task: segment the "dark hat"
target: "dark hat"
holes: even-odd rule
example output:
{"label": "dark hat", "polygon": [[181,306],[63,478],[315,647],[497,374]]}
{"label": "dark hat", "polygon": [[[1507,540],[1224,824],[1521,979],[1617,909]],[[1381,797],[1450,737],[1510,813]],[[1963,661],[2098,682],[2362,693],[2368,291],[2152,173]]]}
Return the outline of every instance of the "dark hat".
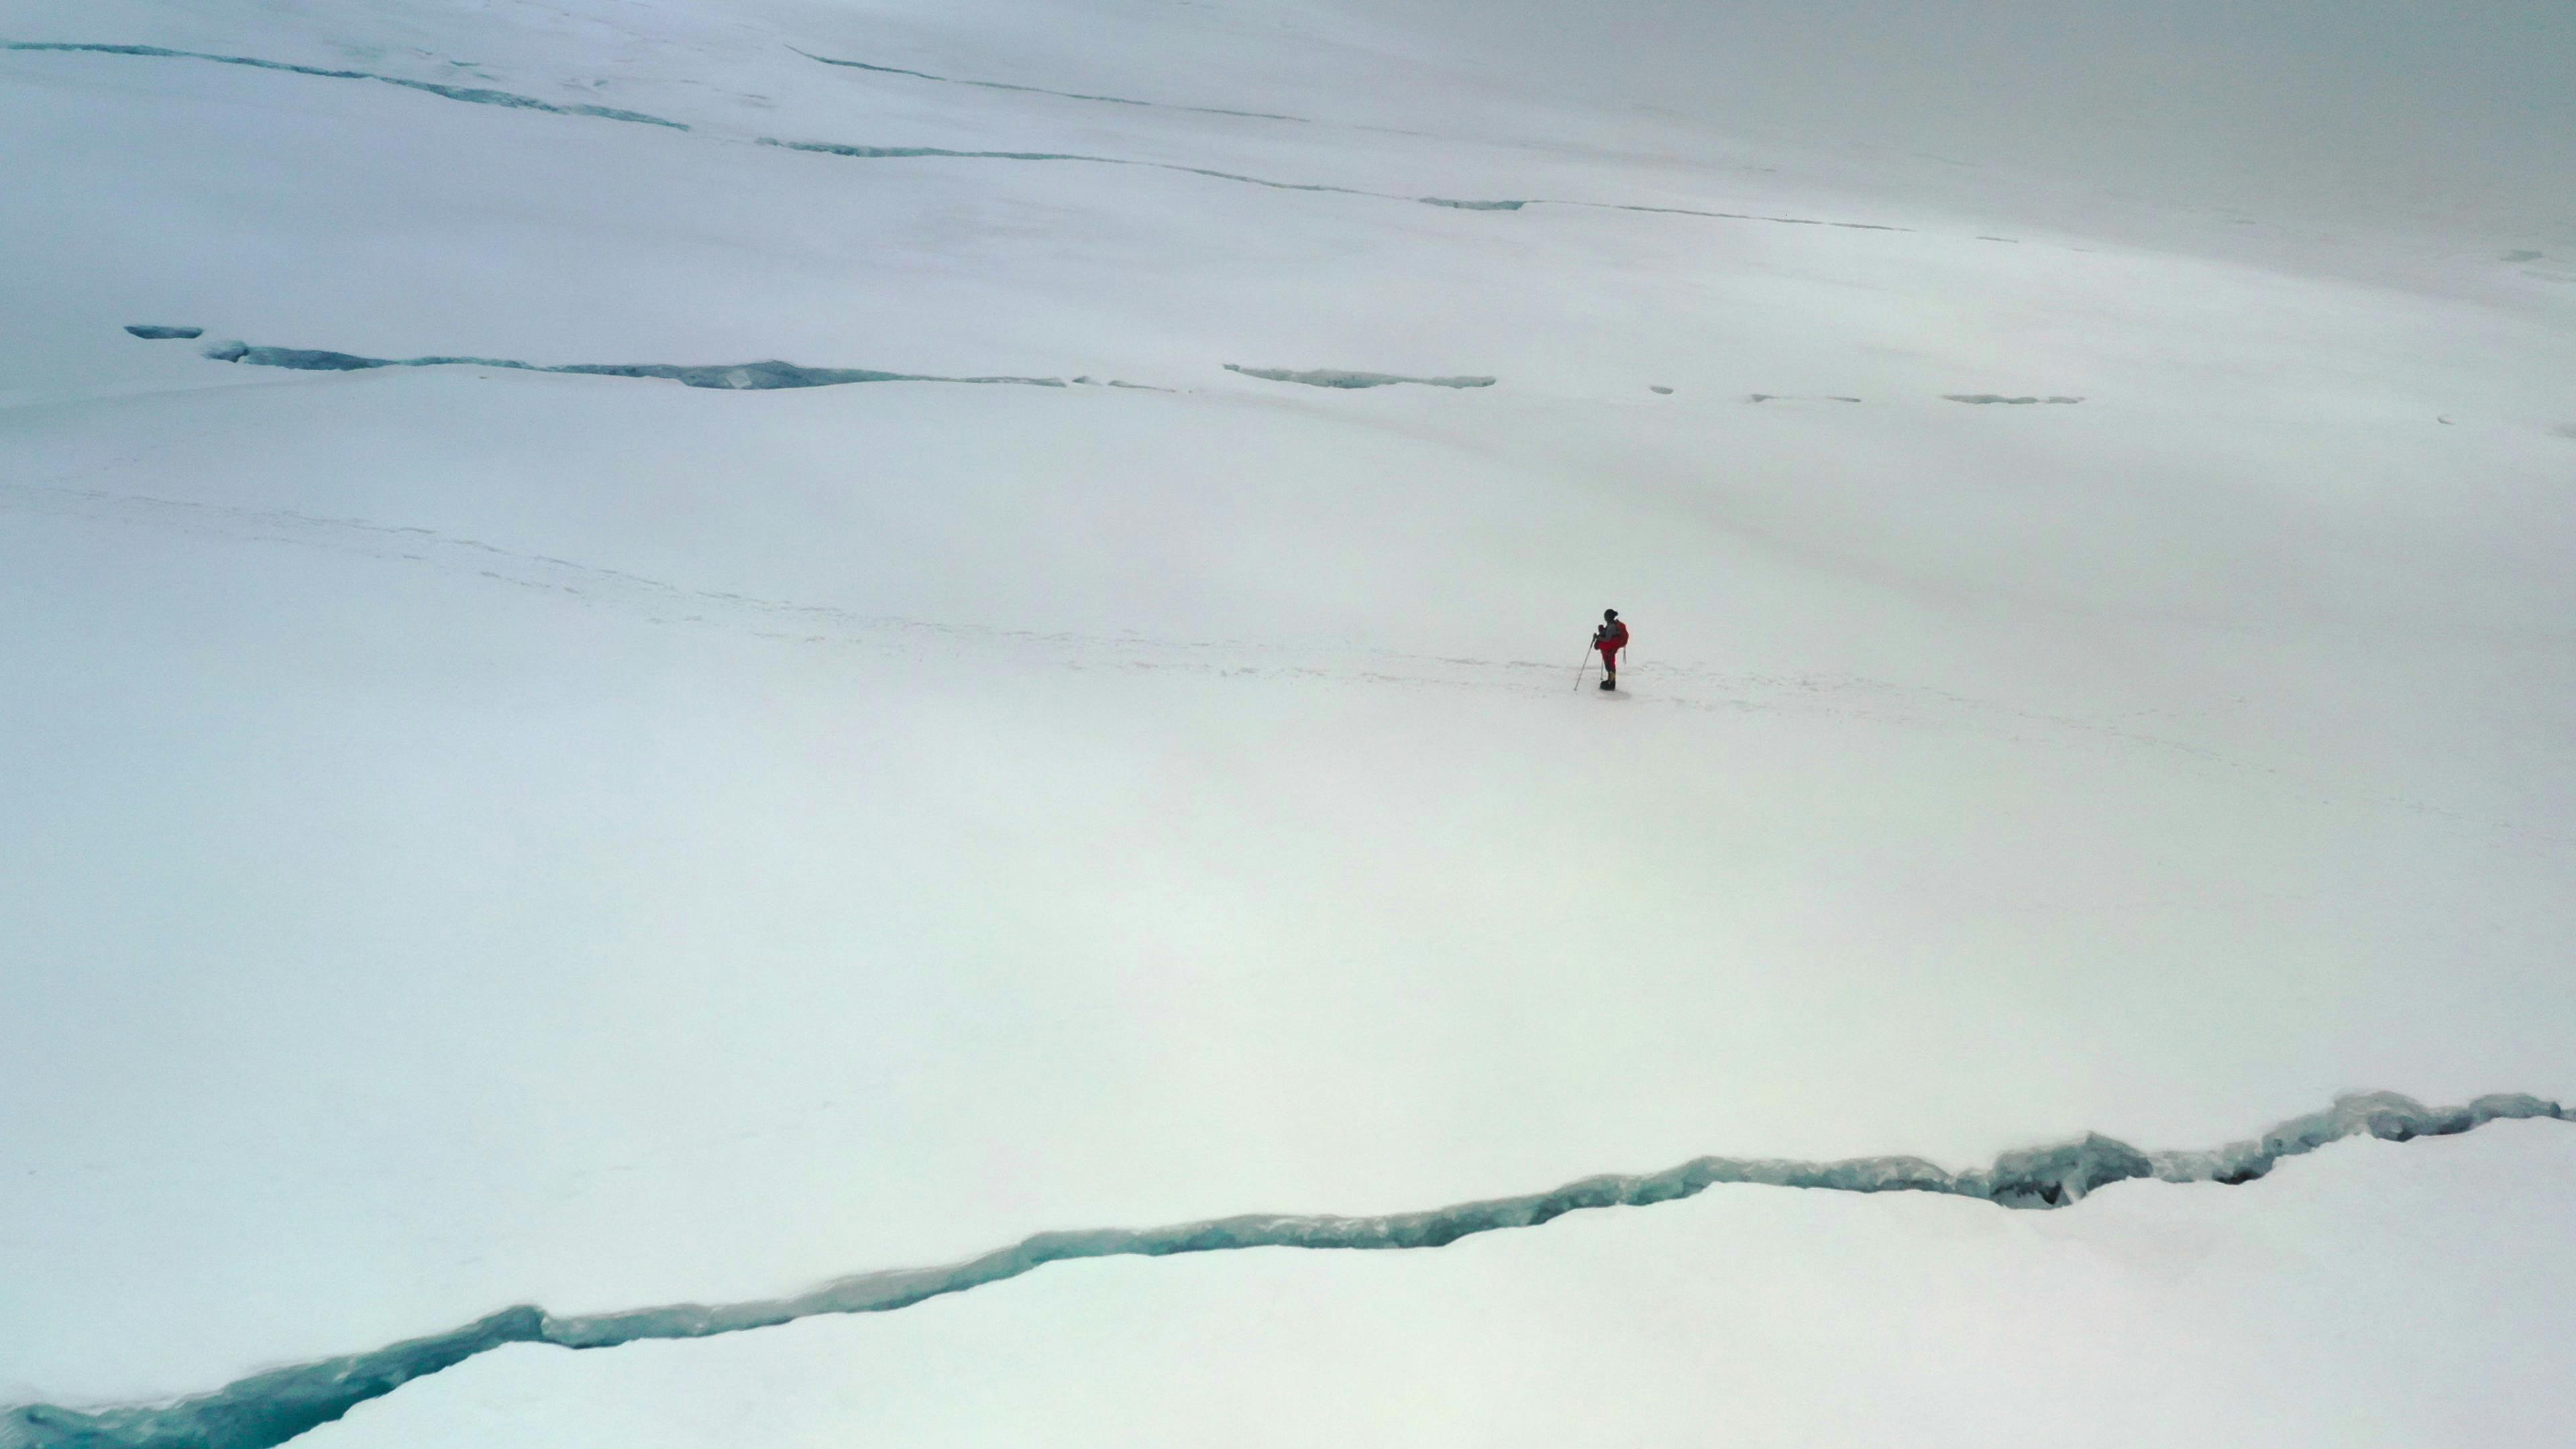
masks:
{"label": "dark hat", "polygon": [[1618,612],[1614,609],[1605,609],[1604,614],[1605,621],[1610,620],[1615,620]]}

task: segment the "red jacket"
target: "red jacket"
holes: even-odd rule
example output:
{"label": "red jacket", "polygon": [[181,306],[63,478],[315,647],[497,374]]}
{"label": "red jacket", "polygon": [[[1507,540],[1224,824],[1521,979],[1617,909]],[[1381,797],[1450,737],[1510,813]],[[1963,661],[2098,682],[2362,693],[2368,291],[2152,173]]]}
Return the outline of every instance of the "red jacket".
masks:
{"label": "red jacket", "polygon": [[1595,630],[1594,646],[1607,652],[1614,652],[1625,647],[1629,638],[1628,628],[1623,621],[1609,620]]}

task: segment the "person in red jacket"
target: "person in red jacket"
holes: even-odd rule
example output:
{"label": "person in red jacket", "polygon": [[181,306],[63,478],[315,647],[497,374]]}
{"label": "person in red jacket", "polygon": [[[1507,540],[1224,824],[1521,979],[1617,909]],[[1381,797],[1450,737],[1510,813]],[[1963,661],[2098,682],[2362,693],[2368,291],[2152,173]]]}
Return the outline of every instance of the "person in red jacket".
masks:
{"label": "person in red jacket", "polygon": [[1629,631],[1614,609],[1605,609],[1602,623],[1594,631],[1592,642],[1601,655],[1604,676],[1599,685],[1600,690],[1613,690],[1616,686],[1617,655],[1629,642]]}

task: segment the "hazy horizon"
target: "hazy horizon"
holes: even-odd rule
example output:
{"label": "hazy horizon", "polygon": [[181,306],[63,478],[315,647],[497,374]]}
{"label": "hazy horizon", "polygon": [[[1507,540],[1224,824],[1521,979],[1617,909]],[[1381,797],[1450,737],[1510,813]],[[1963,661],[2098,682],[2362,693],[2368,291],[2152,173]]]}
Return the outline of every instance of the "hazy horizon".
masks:
{"label": "hazy horizon", "polygon": [[1621,99],[1745,133],[1826,145],[1863,145],[2026,171],[2176,203],[2282,211],[2329,222],[2360,218],[2432,221],[2564,239],[2576,225],[2568,181],[2576,176],[2576,7],[2303,3],[2251,7],[2210,0],[2143,6],[2006,0],[1937,6],[1853,0],[1800,4],[1643,0],[1577,8],[1530,0],[1409,0],[1366,12],[1454,45],[1459,57],[1531,86],[1593,101]]}

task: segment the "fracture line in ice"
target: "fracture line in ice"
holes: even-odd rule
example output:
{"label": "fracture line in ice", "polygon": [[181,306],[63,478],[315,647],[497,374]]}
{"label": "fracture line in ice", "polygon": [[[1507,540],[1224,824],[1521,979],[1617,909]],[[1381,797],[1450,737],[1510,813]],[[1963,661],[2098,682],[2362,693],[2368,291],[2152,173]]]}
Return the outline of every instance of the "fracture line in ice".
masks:
{"label": "fracture line in ice", "polygon": [[[1076,163],[1155,169],[1283,191],[1344,195],[1410,202],[1472,212],[1516,212],[1538,205],[1874,231],[1906,231],[1897,226],[1665,206],[1543,199],[1464,199],[1404,194],[1331,184],[1291,182],[1187,164],[1074,153],[873,146],[759,137],[755,144],[857,159],[928,158]],[[0,49],[22,52],[80,53],[204,61],[322,78],[373,81],[466,102],[691,130],[687,124],[639,112],[582,104],[559,104],[492,89],[455,86],[375,73],[144,45],[62,42],[0,42]],[[992,82],[957,83],[1140,105],[1163,104],[1051,91]],[[948,78],[827,59],[826,63],[941,80]],[[1218,113],[1294,121],[1302,118],[1251,112]]]}
{"label": "fracture line in ice", "polygon": [[1072,92],[1022,84],[956,78],[920,71],[821,56],[790,46],[791,52],[825,65],[949,84],[1018,93],[1046,95],[1075,100],[1233,117],[1309,124],[1309,118],[1283,114],[1191,105],[1098,94]]}
{"label": "fracture line in ice", "polygon": [[1493,386],[1498,380],[1491,376],[1420,377],[1338,369],[1303,370],[1251,367],[1224,363],[1226,370],[1258,379],[1294,383],[1327,388],[1353,390],[1401,384],[1412,384],[1454,389],[1473,389]]}
{"label": "fracture line in ice", "polygon": [[170,49],[158,46],[51,42],[0,42],[0,49],[24,52],[65,52],[204,61],[322,78],[374,81],[463,102],[660,126],[683,131],[691,129],[683,123],[633,111],[582,104],[558,104],[493,89],[454,86],[369,72],[308,66],[259,58]]}
{"label": "fracture line in ice", "polygon": [[1913,229],[1894,225],[1836,221],[1789,216],[1741,213],[1669,206],[1589,202],[1542,202],[1528,204],[1573,206],[1591,209],[1771,223],[1785,225],[1816,226],[1844,229],[1891,232],[1907,232]]}
{"label": "fracture line in ice", "polygon": [[680,1304],[561,1317],[530,1305],[509,1308],[445,1334],[255,1375],[208,1394],[159,1405],[82,1410],[46,1405],[22,1405],[0,1419],[0,1449],[268,1449],[409,1382],[504,1345],[527,1343],[591,1350],[648,1340],[697,1338],[786,1324],[809,1316],[884,1312],[1019,1276],[1051,1262],[1115,1256],[1151,1257],[1263,1247],[1360,1250],[1434,1249],[1474,1234],[1540,1225],[1573,1211],[1678,1201],[1720,1184],[1752,1184],[1846,1192],[1920,1191],[1977,1198],[2014,1208],[2065,1208],[2105,1185],[2135,1179],[2239,1185],[2266,1175],[2281,1160],[2360,1134],[2390,1141],[2461,1133],[2503,1118],[2576,1121],[2576,1111],[2521,1093],[2484,1096],[2464,1106],[2432,1108],[2391,1092],[2342,1097],[2327,1110],[2292,1119],[2256,1138],[2202,1151],[2144,1152],[2102,1135],[2001,1154],[1992,1165],[1953,1173],[1923,1159],[1898,1156],[1822,1162],[1703,1157],[1654,1174],[1595,1176],[1540,1193],[1387,1216],[1251,1215],[1153,1228],[1045,1232],[957,1264],[859,1273],[790,1297],[728,1304]]}
{"label": "fracture line in ice", "polygon": [[[1435,133],[1390,126],[1295,115],[1204,106],[1064,90],[1026,84],[959,78],[918,70],[829,57],[788,46],[793,53],[821,64],[876,74],[999,91],[1048,96],[1072,100],[1191,113],[1333,127],[1354,131],[1432,139],[1444,139]],[[1516,210],[1535,203],[1527,201],[1454,201],[1435,198],[1420,198],[1430,204],[1474,210]],[[1638,210],[1667,210],[1696,215],[1735,217],[1732,213],[1686,211],[1678,208],[1614,208]],[[1845,223],[1820,223],[1791,218],[1743,217],[1737,219],[1794,221],[1801,224],[1858,225]],[[1899,230],[1904,228],[1871,227],[1866,229]]]}
{"label": "fracture line in ice", "polygon": [[941,159],[1028,162],[1062,162],[1161,170],[1278,190],[1355,196],[1400,201],[1422,200],[1437,205],[1471,205],[1323,183],[1288,182],[1185,164],[1087,154],[1032,151],[976,150],[913,146],[876,146],[814,141],[792,141],[762,136],[758,145],[852,159]]}
{"label": "fracture line in ice", "polygon": [[522,361],[465,356],[429,356],[405,359],[382,359],[324,350],[254,346],[232,341],[208,347],[203,355],[216,361],[310,371],[353,371],[400,367],[473,366],[532,372],[673,380],[692,387],[722,390],[774,390],[880,382],[931,382],[1065,387],[1062,379],[1009,376],[952,377],[842,368],[815,368],[774,360],[722,365],[625,364],[534,364]]}
{"label": "fracture line in ice", "polygon": [[762,136],[759,145],[853,159],[939,159],[1062,162],[1155,169],[1279,190],[1352,196],[1383,200],[1407,201],[1449,209],[1478,212],[1518,212],[1531,207],[1559,207],[1888,232],[1910,231],[1899,226],[1664,206],[1528,198],[1483,200],[1420,196],[1333,184],[1289,182],[1186,164],[1077,153],[955,149],[934,147],[876,146],[814,141],[792,141]]}

